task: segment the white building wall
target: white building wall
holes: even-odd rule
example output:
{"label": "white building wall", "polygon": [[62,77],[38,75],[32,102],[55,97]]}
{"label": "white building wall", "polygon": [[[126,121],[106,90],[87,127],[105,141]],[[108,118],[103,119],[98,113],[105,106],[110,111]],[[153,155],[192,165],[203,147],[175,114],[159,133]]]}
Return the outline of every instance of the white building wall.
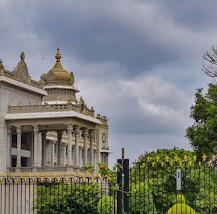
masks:
{"label": "white building wall", "polygon": [[37,94],[34,94],[29,91],[26,91],[18,87],[15,87],[11,85],[6,84],[2,82],[0,84],[0,116],[1,114],[0,121],[0,164],[0,173],[6,171],[6,158],[7,134],[7,127],[5,121],[5,116],[8,110],[8,104],[15,105],[19,105],[17,104],[21,103],[21,105],[30,105],[36,103],[34,102],[38,102],[39,105],[42,101],[41,95]]}

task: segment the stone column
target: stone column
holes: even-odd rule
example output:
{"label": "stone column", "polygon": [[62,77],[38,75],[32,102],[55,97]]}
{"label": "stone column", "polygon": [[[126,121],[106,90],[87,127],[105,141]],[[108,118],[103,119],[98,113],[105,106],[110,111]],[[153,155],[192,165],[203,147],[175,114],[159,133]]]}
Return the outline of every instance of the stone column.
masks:
{"label": "stone column", "polygon": [[42,136],[42,167],[45,167],[46,163],[46,132],[41,132]]}
{"label": "stone column", "polygon": [[90,164],[94,166],[94,161],[95,163],[94,158],[94,131],[92,130],[90,130]]}
{"label": "stone column", "polygon": [[106,153],[105,156],[105,162],[108,167],[108,153]]}
{"label": "stone column", "polygon": [[62,156],[61,154],[62,160],[62,165],[65,166],[66,166],[66,144],[64,143],[62,143]]}
{"label": "stone column", "polygon": [[11,167],[11,157],[12,159],[11,154],[12,140],[12,136],[11,127],[8,127],[7,132],[7,167]]}
{"label": "stone column", "polygon": [[51,156],[51,165],[53,168],[54,164],[54,147],[55,141],[52,140],[50,143],[50,148],[51,146],[50,152],[52,153],[48,154]]}
{"label": "stone column", "polygon": [[75,165],[79,166],[79,139],[80,131],[79,126],[75,126]]}
{"label": "stone column", "polygon": [[68,124],[67,130],[68,136],[68,140],[67,155],[67,164],[68,166],[72,165],[72,134],[73,128],[71,124],[69,126]]}
{"label": "stone column", "polygon": [[38,139],[37,137],[38,141],[38,167],[42,167],[42,135],[40,131],[38,134]]}
{"label": "stone column", "polygon": [[73,145],[72,153],[73,157],[73,163],[75,166],[75,145]]}
{"label": "stone column", "polygon": [[94,167],[98,166],[96,164],[96,158],[97,154],[95,149],[94,151]]}
{"label": "stone column", "polygon": [[17,168],[21,167],[21,137],[22,131],[20,126],[18,127],[17,128],[17,163],[16,167],[19,167]]}
{"label": "stone column", "polygon": [[104,153],[101,153],[101,162],[104,162]]}
{"label": "stone column", "polygon": [[34,149],[32,148],[34,148],[33,143],[33,133],[30,133],[29,135],[30,149],[30,166],[33,167],[33,153]]}
{"label": "stone column", "polygon": [[82,156],[82,147],[79,147],[79,165],[81,168],[83,163]]}
{"label": "stone column", "polygon": [[34,126],[34,156],[33,165],[34,167],[38,167],[38,148],[39,150],[38,145],[38,133],[39,135],[38,131],[39,133],[38,126]]}
{"label": "stone column", "polygon": [[88,135],[88,131],[86,127],[84,130],[84,165],[87,164],[87,147]]}
{"label": "stone column", "polygon": [[51,161],[51,154],[50,156],[51,152],[50,153],[51,148],[50,144],[51,142],[46,140],[46,147],[45,156],[46,158],[45,162],[45,166],[50,166],[51,164],[50,165]]}
{"label": "stone column", "polygon": [[58,149],[57,162],[57,166],[61,166],[61,145],[62,135],[62,131],[57,133],[58,145]]}

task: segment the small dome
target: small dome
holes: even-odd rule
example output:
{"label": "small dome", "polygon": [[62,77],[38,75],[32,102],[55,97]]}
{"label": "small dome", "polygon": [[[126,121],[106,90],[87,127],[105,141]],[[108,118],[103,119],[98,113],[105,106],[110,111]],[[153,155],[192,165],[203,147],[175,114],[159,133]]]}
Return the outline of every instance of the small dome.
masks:
{"label": "small dome", "polygon": [[55,57],[56,59],[56,63],[52,69],[47,73],[42,75],[41,78],[42,81],[44,81],[44,86],[55,85],[72,86],[74,83],[74,76],[72,72],[70,73],[67,72],[62,66],[60,61],[61,57],[59,50],[59,48],[57,48],[57,53]]}

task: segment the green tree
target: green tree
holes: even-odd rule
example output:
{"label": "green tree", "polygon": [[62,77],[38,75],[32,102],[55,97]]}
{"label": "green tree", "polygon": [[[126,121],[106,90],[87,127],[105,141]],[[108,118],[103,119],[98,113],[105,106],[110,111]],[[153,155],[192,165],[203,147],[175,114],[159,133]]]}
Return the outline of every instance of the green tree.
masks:
{"label": "green tree", "polygon": [[192,126],[188,127],[186,131],[186,135],[190,141],[190,143],[196,152],[198,157],[202,157],[203,154],[205,154],[210,157],[211,157],[212,154],[216,153],[217,147],[217,85],[211,84],[209,84],[208,92],[204,95],[202,93],[202,89],[198,89],[196,94],[195,95],[195,103],[191,108],[191,112],[190,117],[194,119],[195,122]]}

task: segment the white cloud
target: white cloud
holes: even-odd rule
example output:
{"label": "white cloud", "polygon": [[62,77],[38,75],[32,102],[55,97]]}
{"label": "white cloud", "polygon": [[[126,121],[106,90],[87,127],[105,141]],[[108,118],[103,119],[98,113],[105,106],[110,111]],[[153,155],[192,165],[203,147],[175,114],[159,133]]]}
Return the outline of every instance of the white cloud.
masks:
{"label": "white cloud", "polygon": [[[189,96],[184,91],[184,90],[169,82],[164,80],[158,76],[154,75],[142,75],[142,76],[134,78],[130,80],[122,79],[111,79],[102,80],[101,78],[97,79],[94,75],[93,78],[83,79],[78,82],[78,86],[81,91],[81,95],[86,99],[88,106],[93,105],[96,109],[98,113],[107,114],[112,130],[116,130],[117,132],[128,132],[128,134],[133,134],[134,130],[138,134],[152,132],[157,134],[163,132],[169,134],[180,133],[180,131],[184,133],[186,127],[190,124],[189,113],[190,106],[193,102]],[[180,124],[175,127],[174,124]],[[135,124],[131,127],[130,129],[131,124]]]}
{"label": "white cloud", "polygon": [[171,120],[172,119],[177,118],[177,114],[178,112],[173,109],[172,108],[161,105],[151,103],[147,103],[143,100],[141,99],[139,99],[139,105],[144,112],[148,114],[150,114],[156,117],[156,116]]}
{"label": "white cloud", "polygon": [[[154,107],[153,105],[159,109],[160,106],[165,106],[165,105],[169,107],[169,109],[184,109],[182,108],[187,106],[185,105],[191,103],[191,101],[185,93],[183,87],[182,89],[177,86],[173,83],[166,81],[159,76],[155,74],[147,74],[140,76],[130,80],[124,80],[120,81],[120,87],[123,94],[127,94],[136,98],[138,102],[142,105],[146,104],[146,108],[150,107]],[[147,105],[148,102],[151,105]]]}

